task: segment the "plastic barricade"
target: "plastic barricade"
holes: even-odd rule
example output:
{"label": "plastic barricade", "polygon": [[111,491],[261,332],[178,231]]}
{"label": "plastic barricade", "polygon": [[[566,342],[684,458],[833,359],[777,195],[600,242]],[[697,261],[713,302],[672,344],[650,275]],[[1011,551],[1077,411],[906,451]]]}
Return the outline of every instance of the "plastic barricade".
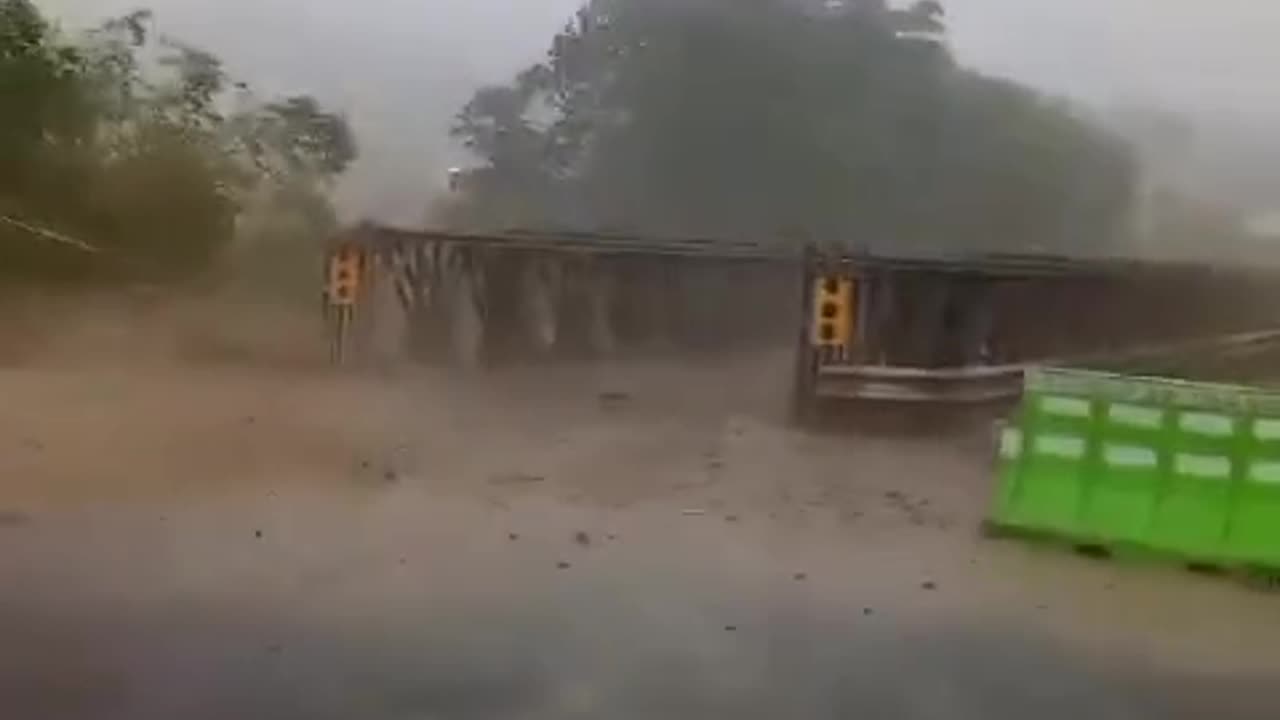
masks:
{"label": "plastic barricade", "polygon": [[1071,370],[1044,369],[1028,371],[1021,408],[1000,438],[998,494],[991,521],[996,528],[1053,536],[1084,544],[1140,548],[1194,562],[1280,570],[1280,394],[1251,388]]}

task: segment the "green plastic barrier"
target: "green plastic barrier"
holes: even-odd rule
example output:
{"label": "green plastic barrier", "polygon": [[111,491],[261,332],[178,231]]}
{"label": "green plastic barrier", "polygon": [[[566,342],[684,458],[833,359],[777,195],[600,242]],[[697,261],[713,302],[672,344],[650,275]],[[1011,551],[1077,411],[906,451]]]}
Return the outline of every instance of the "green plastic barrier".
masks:
{"label": "green plastic barrier", "polygon": [[1249,388],[1046,368],[1028,372],[1023,402],[1016,421],[1004,430],[1000,442],[1000,487],[992,521],[996,527],[1048,534],[1088,544],[1134,547],[1173,555],[1187,561],[1280,570],[1280,394]]}

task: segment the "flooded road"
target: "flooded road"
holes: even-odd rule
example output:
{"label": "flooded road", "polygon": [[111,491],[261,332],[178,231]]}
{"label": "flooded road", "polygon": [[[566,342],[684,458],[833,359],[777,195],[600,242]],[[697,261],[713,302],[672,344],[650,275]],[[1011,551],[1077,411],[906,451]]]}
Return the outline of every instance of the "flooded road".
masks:
{"label": "flooded road", "polygon": [[543,369],[504,374],[484,383],[416,371],[370,377],[225,369],[14,369],[0,373],[0,648],[0,707],[13,718],[557,718],[563,717],[1262,718],[1280,717],[1280,605],[1276,597],[1184,571],[1122,565],[977,536],[989,488],[987,433],[981,426],[941,436],[896,437],[798,433],[782,421],[784,371],[771,356],[735,363]]}

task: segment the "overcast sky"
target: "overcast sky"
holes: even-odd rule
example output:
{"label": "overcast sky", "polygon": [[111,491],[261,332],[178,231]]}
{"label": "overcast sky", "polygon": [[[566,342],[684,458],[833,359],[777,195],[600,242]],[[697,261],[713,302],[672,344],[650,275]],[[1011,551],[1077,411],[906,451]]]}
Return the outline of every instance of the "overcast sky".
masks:
{"label": "overcast sky", "polygon": [[[156,10],[160,30],[202,46],[226,59],[233,73],[267,92],[310,92],[352,116],[365,155],[344,199],[348,212],[413,224],[419,223],[430,192],[441,183],[445,168],[462,160],[444,135],[452,115],[478,85],[502,80],[542,54],[552,33],[579,4],[576,0],[247,0],[35,0],[39,6],[73,26],[144,5]],[[1280,0],[946,0],[953,45],[962,62],[1104,107],[1135,102],[1163,106],[1210,118],[1226,117],[1256,125],[1280,122],[1280,43]]]}

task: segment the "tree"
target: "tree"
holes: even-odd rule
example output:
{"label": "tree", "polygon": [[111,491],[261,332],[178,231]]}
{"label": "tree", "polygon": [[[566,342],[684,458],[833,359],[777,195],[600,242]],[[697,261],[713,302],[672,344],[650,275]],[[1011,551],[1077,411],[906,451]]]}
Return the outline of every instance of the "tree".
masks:
{"label": "tree", "polygon": [[957,65],[945,45],[945,11],[933,0],[895,9],[882,0],[592,0],[552,39],[546,60],[521,73],[509,86],[483,89],[463,110],[453,132],[482,161],[465,182],[464,221],[509,225],[546,224],[660,234],[787,235],[868,245],[891,242],[898,247],[1011,249],[1033,244],[1056,248],[1100,249],[1112,242],[1126,222],[1133,171],[1127,148],[1067,109],[1008,81],[985,77]]}
{"label": "tree", "polygon": [[0,199],[11,194],[38,165],[43,151],[52,143],[70,144],[85,139],[91,128],[77,78],[86,69],[83,57],[72,48],[59,46],[51,42],[51,29],[27,0],[0,0],[0,97],[4,98],[5,108],[0,127],[0,156],[5,159],[0,165]]}
{"label": "tree", "polygon": [[357,157],[356,141],[345,119],[307,96],[259,100],[247,85],[228,76],[220,60],[209,52],[154,33],[151,12],[139,11],[108,21],[74,41],[57,34],[27,0],[0,0],[0,94],[7,102],[0,121],[0,214],[21,217],[26,225],[84,238],[105,251],[89,258],[46,243],[14,223],[0,229],[0,272],[27,278],[66,275],[184,277],[210,268],[228,249],[247,212],[294,214],[310,223],[311,242],[332,228],[333,214],[328,197],[333,182]]}

